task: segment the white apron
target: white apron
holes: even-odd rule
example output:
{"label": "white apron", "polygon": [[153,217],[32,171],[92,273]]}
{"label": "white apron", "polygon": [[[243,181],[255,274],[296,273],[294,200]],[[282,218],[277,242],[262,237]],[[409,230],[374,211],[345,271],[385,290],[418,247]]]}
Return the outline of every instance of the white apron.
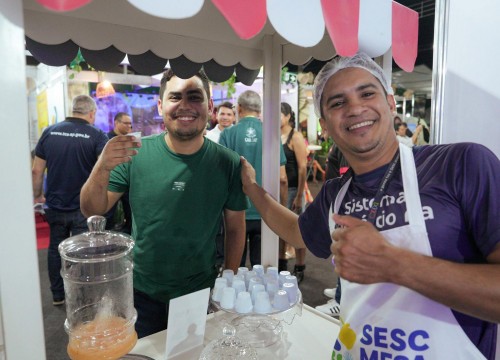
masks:
{"label": "white apron", "polygon": [[[471,341],[457,322],[450,308],[436,302],[408,288],[388,283],[362,285],[341,279],[341,317],[343,324],[333,350],[332,360],[345,360],[364,359],[368,360],[391,359],[397,360],[416,359],[422,360],[451,359],[457,360],[486,359]],[[400,153],[404,192],[409,220],[409,225],[382,231],[381,234],[393,245],[426,255],[433,256],[427,234],[420,200],[416,170],[412,150],[400,144]],[[334,211],[336,214],[351,182],[350,178],[341,189],[334,203]],[[330,233],[335,228],[330,207]]]}

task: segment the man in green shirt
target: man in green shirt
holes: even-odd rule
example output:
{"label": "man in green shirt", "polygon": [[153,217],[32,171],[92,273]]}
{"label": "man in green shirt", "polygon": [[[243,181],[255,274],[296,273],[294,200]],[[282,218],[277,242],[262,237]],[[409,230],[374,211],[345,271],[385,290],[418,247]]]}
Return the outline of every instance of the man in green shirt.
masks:
{"label": "man in green shirt", "polygon": [[[237,101],[238,123],[234,126],[224,129],[221,134],[219,141],[220,144],[230,149],[235,151],[249,161],[255,169],[257,182],[260,186],[262,182],[262,122],[260,119],[262,102],[259,94],[251,90],[247,90],[240,95]],[[251,206],[246,212],[246,231],[248,239],[249,256],[251,265],[261,264],[261,216],[252,203]],[[280,198],[286,205],[287,195],[287,180],[285,168],[286,158],[282,146],[280,146]],[[246,266],[246,245],[241,262],[241,266]]]}
{"label": "man in green shirt", "polygon": [[244,211],[248,206],[248,201],[241,189],[240,162],[238,154],[204,138],[203,134],[213,106],[206,74],[200,73],[184,81],[169,70],[162,77],[158,107],[159,114],[163,116],[167,132],[143,138],[141,143],[131,136],[117,136],[108,142],[99,160],[82,190],[81,209],[86,215],[103,214],[128,190],[132,212],[132,235],[135,241],[134,254],[134,304],[139,316],[135,327],[140,338],[167,328],[169,300],[213,285],[217,274],[215,263],[216,246],[215,239],[223,213],[226,227],[226,268],[236,270],[239,265],[244,245],[245,228]]}

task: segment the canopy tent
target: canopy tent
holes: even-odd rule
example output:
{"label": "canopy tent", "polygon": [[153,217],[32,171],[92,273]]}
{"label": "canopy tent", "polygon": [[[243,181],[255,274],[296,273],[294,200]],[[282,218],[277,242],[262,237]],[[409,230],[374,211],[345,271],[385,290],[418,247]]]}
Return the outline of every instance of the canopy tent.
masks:
{"label": "canopy tent", "polygon": [[[406,71],[412,71],[417,54],[418,13],[390,0],[374,1],[365,0],[287,0],[255,0],[251,2],[244,0],[195,0],[175,5],[170,1],[117,0],[99,1],[77,0],[24,0],[24,12],[27,49],[42,63],[57,66],[65,65],[74,60],[79,47],[85,59],[97,70],[106,70],[119,64],[127,53],[131,65],[139,74],[150,75],[160,73],[168,60],[174,71],[181,76],[190,77],[203,66],[211,79],[218,82],[226,80],[235,72],[241,82],[247,85],[252,83],[265,61],[264,38],[272,36],[281,48],[280,62],[301,65],[312,59],[327,60],[336,55],[353,55],[359,48],[373,57],[382,56],[391,46],[395,61]],[[69,12],[63,10],[77,9]]]}

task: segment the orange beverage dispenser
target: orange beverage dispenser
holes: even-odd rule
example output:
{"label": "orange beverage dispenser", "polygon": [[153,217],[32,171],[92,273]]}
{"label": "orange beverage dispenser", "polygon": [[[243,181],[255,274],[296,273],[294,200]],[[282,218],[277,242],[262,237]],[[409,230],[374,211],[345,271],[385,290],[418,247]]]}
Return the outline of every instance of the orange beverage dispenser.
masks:
{"label": "orange beverage dispenser", "polygon": [[64,282],[67,318],[65,322],[65,329],[69,336],[68,355],[73,360],[118,359],[129,352],[136,345],[137,337],[134,327],[137,315],[133,305],[133,283],[132,274],[133,266],[132,251],[134,243],[131,237],[125,234],[104,230],[106,221],[103,216],[93,216],[88,219],[89,232],[71,237],[63,241],[59,246],[62,263],[62,268],[61,272]]}

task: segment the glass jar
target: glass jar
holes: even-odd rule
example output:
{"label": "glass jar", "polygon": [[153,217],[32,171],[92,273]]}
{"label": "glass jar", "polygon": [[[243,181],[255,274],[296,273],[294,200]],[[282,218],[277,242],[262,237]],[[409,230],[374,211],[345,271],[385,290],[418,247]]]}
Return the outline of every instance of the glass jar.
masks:
{"label": "glass jar", "polygon": [[132,251],[134,243],[131,237],[125,234],[104,230],[106,221],[103,216],[93,216],[88,219],[89,232],[71,237],[63,241],[59,246],[62,263],[62,268],[61,272],[64,282],[67,318],[65,322],[65,329],[69,336],[68,354],[72,360],[103,359],[117,359],[126,354],[134,347],[137,340],[137,335],[134,328],[137,315],[133,305],[133,285],[132,272],[133,268]]}

